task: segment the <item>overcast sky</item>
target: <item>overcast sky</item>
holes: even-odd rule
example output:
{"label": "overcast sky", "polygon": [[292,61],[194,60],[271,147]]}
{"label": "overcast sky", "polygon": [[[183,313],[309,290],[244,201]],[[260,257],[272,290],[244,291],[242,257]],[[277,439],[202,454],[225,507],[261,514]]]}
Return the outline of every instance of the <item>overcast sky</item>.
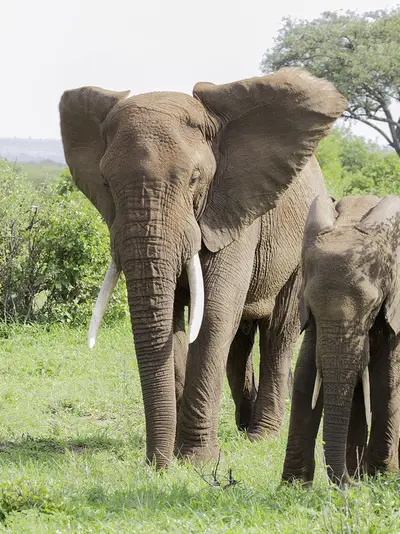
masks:
{"label": "overcast sky", "polygon": [[272,45],[283,16],[313,19],[323,11],[345,9],[364,11],[395,6],[399,1],[384,0],[382,4],[377,0],[199,0],[75,0],[4,0],[1,10],[0,48],[1,52],[0,115],[0,137],[59,138],[58,100],[65,89],[85,85],[96,85],[115,90],[131,89],[135,93],[157,90],[171,90],[189,92],[197,81],[227,82],[260,74],[259,65],[265,50]]}

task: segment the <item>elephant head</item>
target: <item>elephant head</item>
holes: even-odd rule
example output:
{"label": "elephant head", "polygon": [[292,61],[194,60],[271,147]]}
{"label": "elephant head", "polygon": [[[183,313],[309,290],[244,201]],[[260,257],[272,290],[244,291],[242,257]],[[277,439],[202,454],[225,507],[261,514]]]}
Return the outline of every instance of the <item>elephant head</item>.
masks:
{"label": "elephant head", "polygon": [[363,389],[366,421],[368,426],[371,418],[370,384],[368,367],[370,356],[370,331],[379,313],[383,315],[392,332],[397,335],[400,330],[400,291],[399,254],[398,247],[400,243],[400,198],[391,195],[382,199],[372,196],[345,198],[335,206],[331,199],[319,196],[312,203],[306,224],[302,253],[303,281],[300,302],[302,331],[311,320],[316,334],[315,348],[317,372],[312,400],[312,409],[314,409],[323,383],[323,403],[324,411],[323,434],[325,458],[330,478],[336,482],[341,483],[349,481],[346,465],[346,447],[352,402],[356,384],[360,381]]}
{"label": "elephant head", "polygon": [[64,92],[60,104],[61,130],[66,160],[76,184],[102,214],[110,230],[113,261],[108,271],[94,311],[89,338],[91,346],[108,298],[122,268],[126,277],[131,319],[145,408],[148,460],[156,460],[159,467],[167,464],[172,455],[176,420],[172,342],[174,293],[178,277],[184,268],[188,269],[191,297],[189,341],[193,341],[200,327],[202,315],[202,284],[200,263],[197,254],[203,242],[209,251],[216,252],[234,241],[247,226],[276,204],[280,196],[312,156],[317,144],[346,107],[345,100],[328,81],[317,79],[301,69],[284,69],[275,74],[222,85],[198,82],[191,96],[182,93],[160,92],[130,96],[128,92],[114,92],[94,87],[84,87]]}

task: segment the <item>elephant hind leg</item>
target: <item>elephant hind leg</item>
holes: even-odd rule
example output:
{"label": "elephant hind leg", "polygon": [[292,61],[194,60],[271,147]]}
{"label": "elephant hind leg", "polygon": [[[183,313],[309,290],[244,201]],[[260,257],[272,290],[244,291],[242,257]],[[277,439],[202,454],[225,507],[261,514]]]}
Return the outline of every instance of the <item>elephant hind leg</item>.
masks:
{"label": "elephant hind leg", "polygon": [[323,407],[323,384],[316,405],[312,410],[312,399],[316,373],[315,348],[316,338],[315,327],[313,323],[307,327],[301,347],[295,370],[292,397],[289,431],[283,470],[282,480],[292,482],[297,480],[305,484],[311,484],[313,480],[315,467],[315,460],[314,455],[316,438],[320,423]]}
{"label": "elephant hind leg", "polygon": [[286,394],[288,386],[292,356],[295,343],[300,333],[300,326],[297,295],[300,283],[300,279],[297,269],[277,296],[271,318],[259,320],[260,340],[260,375],[258,392],[252,415],[252,419],[249,429],[249,439],[257,439],[267,434],[272,434],[279,431],[284,417]]}
{"label": "elephant hind leg", "polygon": [[370,365],[369,364],[371,387],[372,421],[366,460],[368,475],[374,475],[378,472],[399,472],[399,440],[400,418],[400,339],[394,337],[388,326],[383,321],[378,315],[377,323],[381,319],[381,329],[377,327],[371,337],[376,336],[371,346]]}
{"label": "elephant hind leg", "polygon": [[255,379],[251,352],[253,347],[255,334],[257,329],[257,321],[242,321],[231,345],[227,362],[227,374],[228,380],[235,406],[235,417],[237,426],[239,430],[245,430],[249,427],[253,406],[257,395],[257,391]]}
{"label": "elephant hind leg", "polygon": [[205,299],[204,315],[198,338],[189,347],[185,383],[179,418],[176,450],[179,456],[201,460],[208,460],[218,457],[218,425],[222,390],[230,347],[239,327],[253,271],[253,262],[259,231],[258,225],[251,225],[239,239],[215,254],[205,253],[202,259]]}

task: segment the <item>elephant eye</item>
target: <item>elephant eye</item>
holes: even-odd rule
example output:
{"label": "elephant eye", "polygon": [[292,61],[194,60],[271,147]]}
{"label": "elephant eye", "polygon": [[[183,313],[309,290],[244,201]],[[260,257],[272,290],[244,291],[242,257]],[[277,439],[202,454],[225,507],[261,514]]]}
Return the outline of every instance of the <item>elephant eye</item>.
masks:
{"label": "elephant eye", "polygon": [[192,175],[190,179],[190,184],[191,186],[199,182],[201,175],[200,171],[196,170],[195,170]]}
{"label": "elephant eye", "polygon": [[104,176],[102,174],[102,181],[103,185],[109,189],[110,187],[110,186],[108,182]]}

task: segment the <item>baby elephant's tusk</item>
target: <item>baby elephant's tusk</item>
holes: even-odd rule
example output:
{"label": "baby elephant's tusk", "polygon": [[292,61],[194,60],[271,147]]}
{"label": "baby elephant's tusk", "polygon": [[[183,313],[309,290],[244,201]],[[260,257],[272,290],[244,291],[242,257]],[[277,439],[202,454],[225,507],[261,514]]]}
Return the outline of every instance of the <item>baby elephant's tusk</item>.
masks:
{"label": "baby elephant's tusk", "polygon": [[369,427],[371,423],[371,407],[370,390],[370,386],[369,371],[368,366],[366,366],[363,372],[362,377],[362,383],[364,399],[365,411],[365,413],[367,425]]}

